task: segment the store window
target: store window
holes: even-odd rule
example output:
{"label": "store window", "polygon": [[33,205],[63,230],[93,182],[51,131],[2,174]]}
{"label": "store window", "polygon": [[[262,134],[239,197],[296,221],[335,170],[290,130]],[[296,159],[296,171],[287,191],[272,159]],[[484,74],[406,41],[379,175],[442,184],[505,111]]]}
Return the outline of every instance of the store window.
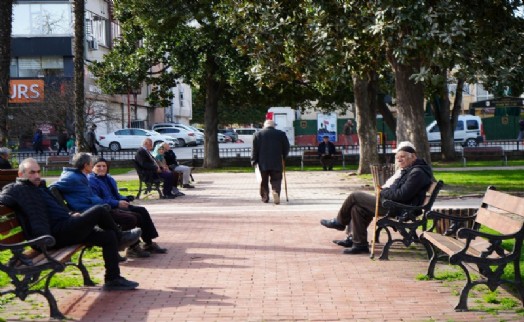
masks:
{"label": "store window", "polygon": [[11,63],[12,68],[16,68],[15,73],[11,73],[13,77],[35,77],[58,76],[62,76],[64,73],[64,63],[62,57],[54,56],[47,56],[45,57],[20,57]]}

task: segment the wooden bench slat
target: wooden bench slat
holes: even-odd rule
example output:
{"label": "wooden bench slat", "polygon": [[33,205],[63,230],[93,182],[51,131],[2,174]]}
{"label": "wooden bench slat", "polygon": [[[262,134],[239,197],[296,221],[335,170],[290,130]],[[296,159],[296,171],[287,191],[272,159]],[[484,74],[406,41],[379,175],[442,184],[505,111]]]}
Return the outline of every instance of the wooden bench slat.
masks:
{"label": "wooden bench slat", "polygon": [[18,243],[25,241],[25,238],[22,232],[21,232],[5,238],[0,241],[1,244],[8,245]]}
{"label": "wooden bench slat", "polygon": [[516,196],[511,195],[495,190],[488,190],[485,195],[483,199],[483,203],[490,205],[490,206],[498,208],[507,212],[510,212],[524,217],[524,199]]}
{"label": "wooden bench slat", "polygon": [[[451,255],[463,249],[464,245],[463,241],[436,233],[428,232],[424,232],[424,237],[433,244],[448,255]],[[480,256],[480,251],[474,248],[470,247],[468,250],[468,254],[475,256]]]}
{"label": "wooden bench slat", "polygon": [[4,235],[8,233],[14,228],[18,226],[19,226],[18,222],[16,218],[12,218],[2,221],[0,221],[0,235]]}

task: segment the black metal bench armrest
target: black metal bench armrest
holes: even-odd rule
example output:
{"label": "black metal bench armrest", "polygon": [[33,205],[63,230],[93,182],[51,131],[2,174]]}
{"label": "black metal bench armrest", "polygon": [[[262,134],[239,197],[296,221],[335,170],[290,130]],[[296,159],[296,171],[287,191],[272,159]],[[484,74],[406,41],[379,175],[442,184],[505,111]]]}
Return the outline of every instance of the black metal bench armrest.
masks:
{"label": "black metal bench armrest", "polygon": [[468,228],[462,228],[458,230],[457,235],[458,238],[470,240],[474,239],[478,237],[484,238],[490,241],[490,244],[493,241],[499,241],[511,239],[515,239],[517,237],[518,233],[506,235],[496,235]]}
{"label": "black metal bench armrest", "polygon": [[55,245],[55,238],[50,235],[45,235],[34,239],[18,243],[10,244],[1,244],[0,242],[0,251],[7,250],[22,249],[25,247],[37,247],[41,249],[46,249],[47,247],[51,247]]}

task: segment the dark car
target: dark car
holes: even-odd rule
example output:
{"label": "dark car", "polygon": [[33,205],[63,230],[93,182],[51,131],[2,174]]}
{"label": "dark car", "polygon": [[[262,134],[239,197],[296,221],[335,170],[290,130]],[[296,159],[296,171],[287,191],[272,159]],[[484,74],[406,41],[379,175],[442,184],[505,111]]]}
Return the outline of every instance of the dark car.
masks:
{"label": "dark car", "polygon": [[220,133],[230,137],[232,141],[232,142],[236,142],[238,139],[238,134],[232,129],[218,129],[218,133]]}

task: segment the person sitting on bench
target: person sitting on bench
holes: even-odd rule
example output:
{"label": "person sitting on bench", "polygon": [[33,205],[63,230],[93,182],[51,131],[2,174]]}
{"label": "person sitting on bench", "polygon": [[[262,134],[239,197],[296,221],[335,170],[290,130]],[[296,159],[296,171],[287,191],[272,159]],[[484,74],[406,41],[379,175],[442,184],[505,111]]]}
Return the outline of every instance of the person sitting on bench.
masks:
{"label": "person sitting on bench", "polygon": [[[58,181],[50,185],[55,187],[61,192],[69,207],[75,211],[83,211],[95,205],[103,204],[107,204],[107,201],[102,199],[97,195],[93,191],[89,185],[87,175],[91,173],[93,168],[93,162],[91,154],[82,152],[74,155],[72,163],[74,167],[65,167]],[[145,242],[150,242],[154,235],[153,230],[156,230],[151,220],[147,220],[143,214],[133,211],[121,211],[118,207],[113,207],[110,212],[115,222],[120,225],[123,229],[129,229],[139,226],[145,234],[143,236]],[[129,247],[126,253],[129,257],[149,257],[150,253],[141,248],[138,241]]]}
{"label": "person sitting on bench", "polygon": [[331,141],[330,143],[328,134],[323,136],[323,141],[319,144],[318,149],[318,154],[324,171],[329,170],[333,170],[333,161],[334,163],[333,155],[337,153],[336,152],[335,146]]}
{"label": "person sitting on bench", "polygon": [[142,239],[145,244],[142,251],[138,245],[129,248],[126,253],[126,257],[149,257],[150,253],[163,254],[167,253],[167,249],[161,247],[156,243],[151,240],[158,237],[158,233],[149,213],[145,207],[131,205],[130,202],[134,200],[133,196],[126,197],[120,194],[118,190],[117,184],[113,177],[109,174],[109,166],[107,161],[101,157],[94,157],[92,172],[88,174],[88,183],[93,192],[105,203],[109,204],[111,208],[119,212],[128,213],[136,217],[137,224],[142,230]]}
{"label": "person sitting on bench", "polygon": [[182,173],[183,188],[194,188],[194,186],[189,183],[191,174],[191,167],[186,166],[178,163],[176,155],[167,142],[162,142],[162,146],[164,149],[164,159],[169,169],[173,171]]}
{"label": "person sitting on bench", "polygon": [[[433,179],[431,167],[422,159],[417,158],[415,150],[412,146],[404,146],[394,150],[396,153],[395,157],[397,166],[401,169],[395,181],[388,188],[383,188],[380,192],[380,198],[386,199],[409,205],[418,206],[424,202],[425,194]],[[339,211],[337,217],[330,220],[324,219],[320,220],[321,225],[332,229],[345,230],[346,225],[350,225],[352,233],[352,241],[346,246],[351,247],[344,250],[344,254],[352,254],[369,253],[369,245],[367,239],[367,228],[374,218],[376,197],[365,192],[359,191],[354,191],[347,197]],[[387,211],[380,205],[377,213],[384,215]]]}
{"label": "person sitting on bench", "polygon": [[139,283],[125,279],[120,274],[118,249],[127,247],[139,240],[141,232],[140,228],[122,232],[112,218],[106,205],[99,205],[92,207],[81,213],[70,214],[53,196],[40,176],[40,167],[35,159],[27,158],[20,163],[17,181],[6,186],[0,194],[0,203],[12,208],[19,216],[24,233],[27,239],[33,239],[45,235],[52,235],[56,241],[55,248],[78,244],[96,245],[101,247],[105,266],[105,282],[103,289],[108,291],[117,290],[131,290],[138,287]]}

